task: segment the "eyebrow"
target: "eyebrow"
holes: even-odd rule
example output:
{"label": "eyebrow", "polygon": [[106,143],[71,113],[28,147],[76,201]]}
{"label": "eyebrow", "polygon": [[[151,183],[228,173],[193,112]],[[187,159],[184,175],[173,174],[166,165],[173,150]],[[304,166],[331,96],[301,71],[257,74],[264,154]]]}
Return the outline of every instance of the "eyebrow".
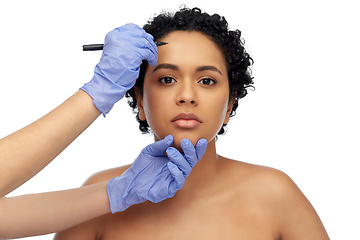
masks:
{"label": "eyebrow", "polygon": [[[153,71],[154,72],[160,69],[169,69],[177,71],[179,70],[179,68],[178,66],[173,64],[164,63],[156,66]],[[206,65],[204,66],[200,66],[195,70],[198,72],[210,70],[211,71],[215,71],[221,74],[222,75],[221,71],[217,68],[214,66],[210,65]]]}
{"label": "eyebrow", "polygon": [[164,63],[162,64],[157,65],[153,71],[154,72],[158,70],[159,69],[169,69],[177,71],[180,69],[175,65],[171,64]]}
{"label": "eyebrow", "polygon": [[217,68],[215,66],[207,65],[205,66],[201,66],[196,69],[197,72],[210,70],[211,71],[215,71],[221,74],[222,75],[221,71]]}

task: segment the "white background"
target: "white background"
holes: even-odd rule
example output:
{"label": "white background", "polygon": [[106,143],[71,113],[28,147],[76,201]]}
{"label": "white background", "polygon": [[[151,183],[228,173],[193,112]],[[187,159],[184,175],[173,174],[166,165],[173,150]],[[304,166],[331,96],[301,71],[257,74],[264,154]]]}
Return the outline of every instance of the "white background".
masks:
{"label": "white background", "polygon": [[[251,163],[269,166],[282,170],[294,180],[316,209],[332,239],[359,239],[358,232],[360,208],[359,186],[360,180],[358,170],[360,134],[359,95],[360,82],[359,66],[359,16],[356,1],[255,1],[173,1],[77,1],[73,0],[53,1],[2,1],[0,8],[0,139],[36,120],[60,104],[91,79],[94,67],[102,52],[82,52],[82,44],[102,43],[107,32],[130,21],[142,26],[148,19],[164,10],[176,11],[183,2],[189,7],[199,6],[206,12],[225,15],[232,29],[241,29],[248,49],[255,61],[253,71],[256,90],[251,92],[241,103],[234,118],[230,122],[227,134],[218,139],[218,152],[227,157]],[[106,118],[100,117],[96,122],[39,174],[8,196],[15,196],[30,193],[52,191],[78,187],[88,177],[97,171],[130,163],[134,160],[142,148],[152,141],[152,137],[142,135],[131,109],[123,98],[114,108]],[[33,239],[51,239],[52,235],[30,238]]]}

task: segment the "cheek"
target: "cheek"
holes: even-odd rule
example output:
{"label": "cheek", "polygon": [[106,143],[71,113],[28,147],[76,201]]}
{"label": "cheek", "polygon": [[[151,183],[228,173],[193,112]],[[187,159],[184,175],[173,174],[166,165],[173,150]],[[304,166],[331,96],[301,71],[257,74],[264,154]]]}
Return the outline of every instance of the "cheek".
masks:
{"label": "cheek", "polygon": [[143,103],[144,111],[146,119],[150,127],[154,132],[162,125],[164,120],[166,119],[165,116],[167,111],[166,108],[166,104],[163,104],[169,100],[158,91],[147,91],[147,92],[146,96],[144,93]]}
{"label": "cheek", "polygon": [[221,99],[223,100],[219,100],[216,102],[212,102],[212,104],[208,104],[212,107],[209,107],[208,111],[213,113],[214,114],[210,114],[210,116],[208,120],[211,124],[211,128],[213,129],[212,133],[212,137],[215,137],[218,132],[219,132],[223,125],[225,120],[226,120],[226,116],[228,104],[228,99]]}

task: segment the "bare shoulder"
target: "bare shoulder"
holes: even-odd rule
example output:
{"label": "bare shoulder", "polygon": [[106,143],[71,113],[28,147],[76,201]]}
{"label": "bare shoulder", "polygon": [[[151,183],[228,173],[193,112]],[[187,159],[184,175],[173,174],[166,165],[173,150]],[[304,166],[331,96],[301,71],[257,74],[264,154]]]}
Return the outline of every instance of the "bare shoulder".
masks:
{"label": "bare shoulder", "polygon": [[262,213],[260,214],[271,216],[273,223],[282,239],[329,239],[325,229],[319,217],[310,202],[295,183],[288,175],[281,171],[273,168],[262,166],[226,159],[225,161],[231,171],[230,176],[237,180],[236,186],[234,186],[238,192],[239,197],[244,196],[248,199],[247,203],[250,208]]}
{"label": "bare shoulder", "polygon": [[84,186],[90,185],[102,182],[106,182],[115,177],[117,177],[119,176],[131,166],[132,165],[125,165],[120,167],[103,170],[95,173],[90,176],[83,184],[83,186]]}
{"label": "bare shoulder", "polygon": [[254,188],[258,191],[262,191],[264,194],[275,193],[279,191],[283,191],[288,192],[289,189],[298,190],[296,185],[288,175],[281,171],[273,168],[259,165],[252,164],[230,159],[223,158],[224,166],[224,170],[227,174],[233,178],[237,178],[237,182],[241,188]]}

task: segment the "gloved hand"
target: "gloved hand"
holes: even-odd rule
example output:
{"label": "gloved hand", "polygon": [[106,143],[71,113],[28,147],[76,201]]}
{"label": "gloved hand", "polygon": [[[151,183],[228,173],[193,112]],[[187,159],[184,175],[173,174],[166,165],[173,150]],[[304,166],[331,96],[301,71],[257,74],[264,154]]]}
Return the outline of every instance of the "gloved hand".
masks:
{"label": "gloved hand", "polygon": [[[169,135],[163,139],[151,144],[144,148],[131,167],[124,172],[121,176],[111,179],[107,185],[107,189],[112,213],[123,211],[132,205],[144,202],[148,200],[154,203],[157,203],[165,199],[173,197],[177,191],[183,187],[186,179],[195,165],[202,157],[206,150],[207,142],[205,139],[200,139],[194,148],[190,140],[184,138],[181,142],[182,154],[176,149],[172,147],[173,141],[173,137]],[[166,151],[167,156],[163,155]]]}
{"label": "gloved hand", "polygon": [[128,24],[115,29],[106,35],[102,55],[100,62],[96,65],[93,78],[90,82],[85,84],[81,89],[88,93],[93,98],[93,102],[100,112],[105,116],[111,109],[116,102],[123,98],[127,90],[133,87],[139,74],[140,65],[144,59],[148,61],[150,65],[155,66],[158,58],[158,50],[156,45],[153,40],[153,37],[138,26],[134,24]]}

